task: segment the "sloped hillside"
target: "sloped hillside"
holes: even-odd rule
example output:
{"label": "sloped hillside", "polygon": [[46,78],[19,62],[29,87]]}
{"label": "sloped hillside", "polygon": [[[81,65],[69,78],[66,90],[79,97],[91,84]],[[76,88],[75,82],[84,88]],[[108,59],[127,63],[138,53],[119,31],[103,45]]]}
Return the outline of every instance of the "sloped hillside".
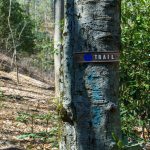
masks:
{"label": "sloped hillside", "polygon": [[[35,78],[23,74],[24,71],[20,73],[15,72],[11,65],[11,59],[4,55],[0,55],[0,150],[10,149],[13,148],[17,150],[17,146],[20,149],[29,149],[34,150],[39,149],[39,150],[57,149],[58,144],[57,141],[57,125],[58,127],[57,116],[55,110],[55,105],[53,104],[54,94],[54,90],[53,79],[48,82],[43,82],[38,80],[38,76]],[[22,70],[28,70],[28,68],[23,68],[21,65],[20,67]],[[45,139],[43,142],[43,138]]]}
{"label": "sloped hillside", "polygon": [[12,72],[8,73],[6,72],[0,71],[0,91],[6,96],[19,98],[17,99],[29,99],[40,100],[44,100],[49,99],[49,98],[52,94],[52,90],[54,90],[54,88],[53,86],[37,80],[30,77],[26,76],[22,74],[17,74],[16,72]]}

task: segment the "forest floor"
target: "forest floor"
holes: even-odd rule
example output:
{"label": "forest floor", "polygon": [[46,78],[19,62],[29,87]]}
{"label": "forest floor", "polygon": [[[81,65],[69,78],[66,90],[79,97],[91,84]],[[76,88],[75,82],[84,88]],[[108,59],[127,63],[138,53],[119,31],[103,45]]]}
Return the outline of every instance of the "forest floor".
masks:
{"label": "forest floor", "polygon": [[0,71],[0,150],[4,150],[5,148],[12,147],[18,147],[22,149],[29,150],[58,150],[58,117],[55,110],[55,104],[53,103],[54,97],[54,90],[53,83],[49,84],[44,83],[40,81],[33,79],[30,77],[20,74],[19,75],[19,83],[17,83],[17,78],[15,72],[5,73],[7,72]]}
{"label": "forest floor", "polygon": [[[49,79],[47,76],[42,76],[38,73],[38,69],[33,69],[30,71],[28,67],[23,64],[19,63],[17,64],[19,68],[19,75],[15,70],[17,69],[11,68],[11,59],[8,57],[0,53],[0,150],[58,150],[58,143],[61,132],[61,128],[56,110],[57,101],[54,97],[54,86],[53,77]],[[141,134],[141,129],[138,128],[136,131]],[[150,143],[149,146],[145,150],[150,150]],[[15,149],[8,149],[13,148]]]}

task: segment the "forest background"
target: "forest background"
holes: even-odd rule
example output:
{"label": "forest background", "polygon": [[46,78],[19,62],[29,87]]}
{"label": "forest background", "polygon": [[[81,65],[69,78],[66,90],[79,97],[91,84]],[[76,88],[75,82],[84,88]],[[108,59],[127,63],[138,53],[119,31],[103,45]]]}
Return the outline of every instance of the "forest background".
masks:
{"label": "forest background", "polygon": [[[149,19],[150,13],[150,5],[149,0],[122,0],[121,28],[122,30],[122,47],[120,51],[121,55],[120,60],[120,104],[122,127],[122,131],[125,139],[129,138],[136,141],[148,141],[150,138],[150,110],[149,83],[149,64],[150,35],[150,23]],[[53,55],[58,52],[54,48],[54,41],[53,37],[54,31],[54,6],[52,0],[12,0],[10,9],[10,0],[0,0],[0,52],[12,58],[13,60],[18,62],[28,67],[31,71],[36,70],[40,75],[44,75],[48,78],[53,78],[54,63],[54,59]],[[136,133],[137,129],[142,131],[141,132],[140,136]],[[63,26],[63,19],[62,21],[62,28]]]}

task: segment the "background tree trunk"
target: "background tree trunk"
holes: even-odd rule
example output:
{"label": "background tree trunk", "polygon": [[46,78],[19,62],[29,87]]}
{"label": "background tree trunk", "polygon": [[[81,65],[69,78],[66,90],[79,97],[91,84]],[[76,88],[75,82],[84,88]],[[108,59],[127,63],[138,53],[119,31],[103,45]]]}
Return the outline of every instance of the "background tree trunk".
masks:
{"label": "background tree trunk", "polygon": [[120,119],[118,101],[118,83],[119,79],[118,72],[118,63],[89,63],[79,64],[73,60],[73,53],[78,52],[106,52],[110,51],[114,52],[119,51],[120,47],[120,0],[106,0],[102,1],[92,0],[65,0],[65,19],[64,42],[64,84],[65,92],[63,105],[67,113],[66,118],[68,117],[69,119],[64,119],[64,127],[62,141],[60,145],[60,150],[117,150],[116,144],[113,139],[112,134],[120,138]]}
{"label": "background tree trunk", "polygon": [[55,95],[56,97],[60,97],[60,75],[61,59],[62,43],[62,26],[64,15],[64,4],[63,0],[55,0],[54,3],[55,11],[54,9],[55,13],[55,23],[54,44],[55,53],[54,56],[54,60],[55,76]]}

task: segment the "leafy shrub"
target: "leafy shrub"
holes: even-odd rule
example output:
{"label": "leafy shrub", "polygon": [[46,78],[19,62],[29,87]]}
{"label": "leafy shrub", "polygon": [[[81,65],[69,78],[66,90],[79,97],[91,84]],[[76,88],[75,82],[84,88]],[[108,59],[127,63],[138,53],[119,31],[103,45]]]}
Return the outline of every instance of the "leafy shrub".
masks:
{"label": "leafy shrub", "polygon": [[[33,24],[33,23],[30,18],[31,17],[27,15],[21,6],[16,0],[12,0],[11,8],[10,21],[10,25],[12,30],[15,43],[15,44],[17,51],[24,51],[30,53],[32,53],[34,50],[34,45],[35,47],[34,40],[34,35],[32,31],[34,27]],[[10,1],[8,0],[0,0],[0,21],[1,19],[0,26],[0,49],[5,52],[8,51],[6,52],[13,50],[13,41],[10,30],[8,22],[8,19],[10,7]]]}
{"label": "leafy shrub", "polygon": [[122,48],[121,55],[120,72],[121,70],[120,77],[120,84],[121,82],[120,89],[121,110],[122,124],[122,129],[125,134],[130,137],[134,137],[133,140],[136,139],[137,134],[135,134],[135,127],[142,127],[143,131],[142,132],[144,140],[148,140],[149,135],[145,135],[144,128],[147,129],[147,134],[150,127],[150,109],[149,86],[149,61],[150,35],[150,23],[149,19],[150,9],[150,5],[149,0],[122,0]]}

